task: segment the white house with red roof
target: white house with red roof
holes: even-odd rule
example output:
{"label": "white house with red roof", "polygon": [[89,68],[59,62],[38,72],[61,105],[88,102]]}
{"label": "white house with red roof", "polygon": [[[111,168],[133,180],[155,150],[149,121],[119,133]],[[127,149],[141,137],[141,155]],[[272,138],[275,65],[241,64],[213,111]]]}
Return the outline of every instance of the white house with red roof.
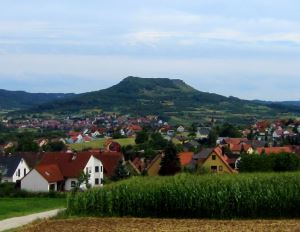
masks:
{"label": "white house with red roof", "polygon": [[[45,154],[39,165],[30,171],[21,181],[21,189],[24,190],[35,192],[39,191],[43,192],[52,190],[53,191],[69,191],[77,185],[79,175],[83,172],[89,175],[89,184],[93,187],[99,187],[103,185],[103,178],[104,170],[103,165],[99,157],[99,154],[94,155],[88,152],[83,152],[78,154],[70,153],[49,153]],[[85,184],[82,184],[81,188],[85,188]]]}

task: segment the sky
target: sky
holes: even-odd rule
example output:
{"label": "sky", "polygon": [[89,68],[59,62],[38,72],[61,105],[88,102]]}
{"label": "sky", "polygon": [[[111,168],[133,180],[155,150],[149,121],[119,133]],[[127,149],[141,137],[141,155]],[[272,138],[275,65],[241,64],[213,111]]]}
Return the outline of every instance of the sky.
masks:
{"label": "sky", "polygon": [[128,76],[181,79],[198,90],[247,99],[278,100],[300,100],[300,0],[252,0],[248,1],[234,0],[111,0],[50,0],[1,0],[0,7],[0,89],[25,90],[31,92],[74,92],[78,93],[108,88]]}

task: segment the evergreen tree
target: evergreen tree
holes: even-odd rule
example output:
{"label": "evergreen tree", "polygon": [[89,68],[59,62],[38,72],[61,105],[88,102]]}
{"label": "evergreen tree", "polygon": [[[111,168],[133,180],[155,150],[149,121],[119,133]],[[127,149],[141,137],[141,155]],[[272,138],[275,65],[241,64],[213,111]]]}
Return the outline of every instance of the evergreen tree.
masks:
{"label": "evergreen tree", "polygon": [[147,142],[149,138],[149,136],[147,132],[146,131],[142,131],[138,133],[137,133],[135,141],[136,144],[142,144]]}
{"label": "evergreen tree", "polygon": [[128,178],[130,175],[130,173],[127,168],[124,161],[121,158],[118,163],[115,169],[114,174],[112,177],[112,180],[116,181]]}
{"label": "evergreen tree", "polygon": [[179,158],[177,154],[177,151],[175,145],[171,142],[169,142],[166,147],[164,151],[164,155],[161,162],[161,166],[159,172],[159,174],[164,176],[167,175],[173,175],[179,172],[181,169]]}

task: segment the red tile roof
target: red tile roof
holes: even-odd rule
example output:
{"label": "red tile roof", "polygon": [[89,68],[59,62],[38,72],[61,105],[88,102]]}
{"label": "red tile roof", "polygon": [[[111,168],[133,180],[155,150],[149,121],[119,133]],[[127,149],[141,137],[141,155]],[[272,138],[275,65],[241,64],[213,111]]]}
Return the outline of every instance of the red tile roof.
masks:
{"label": "red tile roof", "polygon": [[104,170],[104,174],[109,177],[113,176],[115,169],[119,161],[119,160],[124,159],[124,157],[122,153],[118,152],[104,152],[99,154],[93,155],[102,162]]}
{"label": "red tile roof", "polygon": [[245,142],[249,140],[246,138],[225,138],[224,140],[226,144],[233,144],[237,145],[243,142]]}
{"label": "red tile roof", "polygon": [[48,152],[50,153],[46,153],[40,163],[40,165],[47,165],[54,164],[58,166],[61,171],[63,176],[69,178],[71,178],[78,177],[83,170],[91,156],[91,153],[87,152],[81,152],[77,154],[71,153],[62,153]]}
{"label": "red tile roof", "polygon": [[181,166],[185,166],[189,164],[191,161],[194,154],[193,152],[182,152],[178,154],[178,158],[179,156]]}
{"label": "red tile roof", "polygon": [[284,152],[289,153],[293,153],[293,149],[290,147],[270,147],[264,148],[266,147],[261,147],[256,149],[258,154],[260,154],[264,153],[268,155],[271,154],[276,154]]}
{"label": "red tile roof", "polygon": [[80,174],[80,173],[85,167],[91,156],[93,156],[102,162],[104,170],[104,174],[110,177],[114,174],[114,171],[120,159],[124,158],[122,153],[118,152],[98,152],[100,151],[95,152],[86,151],[88,152],[70,153],[57,153],[53,152],[45,153],[43,158],[40,163],[41,166],[50,165],[56,165],[60,170],[63,177],[68,178],[77,178]]}
{"label": "red tile roof", "polygon": [[137,125],[132,125],[128,127],[129,130],[136,131],[142,131],[143,130],[141,126]]}
{"label": "red tile roof", "polygon": [[54,164],[50,164],[48,165],[38,165],[35,169],[50,183],[56,182],[64,180],[64,178],[58,166]]}

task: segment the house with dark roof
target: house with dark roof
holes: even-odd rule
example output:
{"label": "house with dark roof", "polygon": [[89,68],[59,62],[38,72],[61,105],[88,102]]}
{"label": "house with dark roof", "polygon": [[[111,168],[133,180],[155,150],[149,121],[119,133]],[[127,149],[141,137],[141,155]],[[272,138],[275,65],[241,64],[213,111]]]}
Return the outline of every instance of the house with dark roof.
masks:
{"label": "house with dark roof", "polygon": [[15,155],[9,155],[7,156],[3,155],[1,156],[0,157],[0,171],[2,178],[1,182],[13,182],[15,183],[21,180],[29,171],[29,167],[26,162],[21,156]]}

